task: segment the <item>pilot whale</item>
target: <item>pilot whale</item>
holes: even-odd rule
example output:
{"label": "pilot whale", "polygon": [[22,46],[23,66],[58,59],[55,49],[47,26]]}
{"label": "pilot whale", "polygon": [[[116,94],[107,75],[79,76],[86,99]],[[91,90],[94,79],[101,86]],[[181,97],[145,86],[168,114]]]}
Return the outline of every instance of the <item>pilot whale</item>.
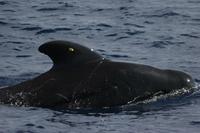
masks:
{"label": "pilot whale", "polygon": [[13,86],[0,89],[0,103],[5,104],[12,104],[20,106],[30,106],[50,108],[58,107],[71,108],[97,108],[118,106],[126,104],[132,101],[139,101],[147,99],[157,94],[164,94],[184,88],[189,89],[193,87],[194,83],[192,77],[183,72],[174,70],[163,70],[151,66],[139,64],[120,62],[112,61],[104,58],[92,50],[79,44],[67,41],[60,41],[52,41],[44,44],[39,47],[40,52],[49,56],[53,62],[53,65],[51,69],[35,78],[18,84]]}

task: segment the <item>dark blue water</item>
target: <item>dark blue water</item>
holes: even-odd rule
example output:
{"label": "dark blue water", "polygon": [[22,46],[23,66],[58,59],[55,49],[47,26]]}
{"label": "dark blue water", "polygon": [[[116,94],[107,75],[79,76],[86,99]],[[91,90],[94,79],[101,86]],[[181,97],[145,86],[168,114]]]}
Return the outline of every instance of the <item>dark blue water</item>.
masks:
{"label": "dark blue water", "polygon": [[151,65],[157,67],[175,69],[189,73],[195,79],[197,86],[194,92],[190,92],[183,95],[177,95],[155,97],[152,99],[136,105],[127,105],[115,109],[93,110],[72,110],[58,111],[39,108],[16,107],[10,106],[0,105],[0,132],[5,133],[42,133],[101,133],[106,132],[147,133],[189,133],[198,133],[200,129],[200,47],[200,0],[194,0],[112,0],[59,0],[55,1],[51,0],[37,0],[33,1],[29,0],[0,0],[0,86],[7,86],[15,84],[34,77],[48,70],[52,64],[48,58],[37,51],[38,46],[47,41],[58,39],[73,41],[92,48],[105,57],[113,60],[133,62]]}

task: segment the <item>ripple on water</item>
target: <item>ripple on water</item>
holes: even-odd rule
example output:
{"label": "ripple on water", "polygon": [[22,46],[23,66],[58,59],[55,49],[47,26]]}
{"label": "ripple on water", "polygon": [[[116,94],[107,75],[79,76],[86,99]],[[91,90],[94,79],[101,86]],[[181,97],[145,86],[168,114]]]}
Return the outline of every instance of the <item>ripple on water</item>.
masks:
{"label": "ripple on water", "polygon": [[100,49],[95,50],[102,53],[107,52],[105,50],[101,49]]}
{"label": "ripple on water", "polygon": [[199,0],[189,0],[188,3],[192,3],[199,4],[200,2]]}
{"label": "ripple on water", "polygon": [[145,24],[151,24],[151,25],[155,23],[151,21],[144,21]]}
{"label": "ripple on water", "polygon": [[9,23],[2,21],[0,21],[0,25],[7,25]]}
{"label": "ripple on water", "polygon": [[36,31],[36,35],[45,34],[58,32],[56,31],[69,31],[73,29],[71,28],[56,28],[52,29],[44,29],[37,32]]}
{"label": "ripple on water", "polygon": [[120,36],[122,37],[118,37],[114,40],[116,41],[124,39],[129,38],[128,36]]}
{"label": "ripple on water", "polygon": [[180,44],[184,44],[184,42],[179,42],[165,41],[153,41],[151,47],[156,48],[165,48],[170,45],[174,45],[179,46]]}
{"label": "ripple on water", "polygon": [[32,57],[32,55],[17,55],[16,58],[27,58]]}
{"label": "ripple on water", "polygon": [[63,3],[64,5],[64,7],[75,7],[71,4],[67,3]]}
{"label": "ripple on water", "polygon": [[35,125],[31,123],[27,123],[27,124],[24,125],[30,127],[36,126]]}
{"label": "ripple on water", "polygon": [[200,19],[198,18],[195,18],[191,20],[195,21],[200,22]]}
{"label": "ripple on water", "polygon": [[108,24],[100,23],[101,24],[97,24],[97,26],[102,27],[108,28],[112,28],[112,26]]}
{"label": "ripple on water", "polygon": [[[40,12],[48,12],[55,11],[53,12],[60,10],[64,10],[66,8],[70,8],[74,7],[72,4],[60,2],[59,4],[63,4],[60,6],[60,5],[57,7],[44,7],[37,9],[36,10]],[[37,6],[33,7],[35,8],[39,7]]]}
{"label": "ripple on water", "polygon": [[93,29],[90,27],[84,27],[82,28],[78,28],[79,31],[88,31]]}
{"label": "ripple on water", "polygon": [[12,13],[17,12],[15,10],[11,9],[6,9],[1,11],[6,12],[10,12]]}
{"label": "ripple on water", "polygon": [[4,43],[15,44],[24,44],[24,42],[18,41],[8,41]]}
{"label": "ripple on water", "polygon": [[129,23],[124,23],[125,26],[133,26],[137,28],[144,28],[146,27],[141,25]]}
{"label": "ripple on water", "polygon": [[113,33],[105,35],[107,37],[113,37],[119,35],[116,33]]}
{"label": "ripple on water", "polygon": [[33,27],[35,26],[31,27],[28,27],[20,29],[23,30],[28,31],[41,30],[42,28],[37,26]]}
{"label": "ripple on water", "polygon": [[110,54],[112,55],[108,55],[115,58],[129,58],[129,56],[128,55],[124,55],[114,54]]}
{"label": "ripple on water", "polygon": [[85,16],[85,14],[78,13],[76,13],[72,15],[76,16]]}
{"label": "ripple on water", "polygon": [[4,5],[8,4],[8,3],[4,1],[0,1],[0,5]]}
{"label": "ripple on water", "polygon": [[200,121],[192,121],[191,120],[190,125],[198,125],[199,126],[200,125]]}
{"label": "ripple on water", "polygon": [[181,36],[193,38],[200,38],[199,36],[188,34],[180,34]]}
{"label": "ripple on water", "polygon": [[146,32],[144,31],[129,31],[124,33],[127,33],[125,34],[132,35],[136,35],[141,34]]}
{"label": "ripple on water", "polygon": [[102,55],[105,55],[106,57],[119,58],[129,58],[129,56],[127,55],[114,54],[107,54],[103,53]]}
{"label": "ripple on water", "polygon": [[31,123],[28,123],[24,125],[27,127],[35,127],[39,129],[44,129],[45,127],[40,125],[36,125]]}
{"label": "ripple on water", "polygon": [[47,8],[42,8],[36,10],[38,11],[53,11],[60,10],[58,8],[54,7],[51,7]]}
{"label": "ripple on water", "polygon": [[53,29],[44,29],[39,31],[35,34],[37,35],[49,33],[53,33],[57,32]]}
{"label": "ripple on water", "polygon": [[182,16],[180,14],[173,11],[168,11],[170,12],[166,12],[161,14],[155,15],[152,16],[156,17],[162,17],[175,16]]}
{"label": "ripple on water", "polygon": [[150,18],[149,17],[153,18],[151,17],[159,18],[174,17],[179,17],[177,16],[184,17],[189,17],[189,16],[181,14],[171,10],[172,9],[167,8],[160,10],[158,10],[154,11],[151,15],[142,15],[142,16]]}
{"label": "ripple on water", "polygon": [[21,49],[17,48],[13,48],[14,51],[23,51]]}

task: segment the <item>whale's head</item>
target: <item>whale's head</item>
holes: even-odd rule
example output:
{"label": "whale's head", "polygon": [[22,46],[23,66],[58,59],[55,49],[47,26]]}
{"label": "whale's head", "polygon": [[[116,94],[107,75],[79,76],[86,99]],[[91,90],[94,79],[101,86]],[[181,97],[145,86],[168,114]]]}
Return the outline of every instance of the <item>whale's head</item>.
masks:
{"label": "whale's head", "polygon": [[188,74],[184,72],[176,70],[166,70],[167,73],[170,74],[170,77],[174,77],[170,79],[175,79],[175,83],[178,83],[179,84],[179,88],[186,88],[184,89],[189,88],[193,88],[195,84],[193,78]]}
{"label": "whale's head", "polygon": [[59,65],[81,65],[90,62],[103,59],[102,58],[102,57],[91,49],[88,48],[83,46],[76,43],[71,42],[67,41],[53,41],[42,44],[39,48],[39,51],[49,56],[52,60],[54,64],[54,66]]}
{"label": "whale's head", "polygon": [[183,72],[179,72],[180,76],[179,74],[181,80],[180,80],[183,87],[190,88],[194,87],[195,84],[193,78],[189,75]]}

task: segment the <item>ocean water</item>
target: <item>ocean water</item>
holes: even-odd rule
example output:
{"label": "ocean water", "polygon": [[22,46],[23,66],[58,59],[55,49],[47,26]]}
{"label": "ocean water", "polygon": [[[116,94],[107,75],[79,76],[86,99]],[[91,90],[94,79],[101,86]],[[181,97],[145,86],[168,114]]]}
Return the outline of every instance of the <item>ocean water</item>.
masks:
{"label": "ocean water", "polygon": [[188,73],[195,79],[196,85],[195,91],[180,95],[155,97],[151,100],[140,103],[137,105],[127,105],[117,108],[94,110],[54,110],[31,107],[17,107],[6,105],[0,105],[0,133],[103,133],[119,133],[123,132],[130,133],[199,133],[200,127],[200,24],[200,0],[98,0],[59,0],[55,1],[51,0],[37,0],[33,1],[29,0],[0,0],[0,86],[10,86],[32,78],[50,69],[52,64],[49,58],[37,51],[38,47],[43,43],[52,40],[67,40],[79,43],[93,49],[103,56],[112,60],[133,62],[150,65],[165,69],[174,69],[183,71]]}

